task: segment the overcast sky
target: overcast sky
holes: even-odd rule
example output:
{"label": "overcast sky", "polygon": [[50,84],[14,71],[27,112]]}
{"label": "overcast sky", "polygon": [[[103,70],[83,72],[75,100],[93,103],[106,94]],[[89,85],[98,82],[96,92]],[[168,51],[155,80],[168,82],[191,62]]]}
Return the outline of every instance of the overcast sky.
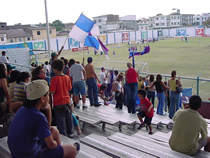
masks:
{"label": "overcast sky", "polygon": [[[82,11],[86,16],[91,17],[98,16],[108,14],[116,14],[120,16],[131,15],[136,15],[137,18],[154,16],[159,13],[166,14],[164,15],[172,13],[172,8],[177,8],[181,10],[181,13],[198,14],[210,12],[210,0],[200,0],[196,1],[190,0],[103,0],[47,0],[48,7],[48,11],[49,23],[57,19],[58,19],[64,22],[75,22],[79,16]],[[0,0],[0,7],[1,5],[0,14],[0,22],[6,22],[10,25],[19,23],[26,24],[30,24],[45,23],[45,13],[44,0]]]}

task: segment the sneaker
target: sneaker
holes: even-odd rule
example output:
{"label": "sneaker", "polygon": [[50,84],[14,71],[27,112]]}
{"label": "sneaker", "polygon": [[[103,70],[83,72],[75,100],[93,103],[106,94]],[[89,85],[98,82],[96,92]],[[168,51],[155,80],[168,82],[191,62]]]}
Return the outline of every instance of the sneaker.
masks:
{"label": "sneaker", "polygon": [[80,143],[79,142],[75,142],[73,145],[76,149],[77,153],[80,149]]}
{"label": "sneaker", "polygon": [[98,104],[94,104],[95,108],[96,107],[102,106],[101,105],[99,102]]}
{"label": "sneaker", "polygon": [[73,134],[69,134],[68,137],[70,138],[74,138],[76,136]]}
{"label": "sneaker", "polygon": [[148,133],[151,135],[154,133],[151,131]]}
{"label": "sneaker", "polygon": [[84,110],[88,108],[87,106],[82,106],[83,111]]}
{"label": "sneaker", "polygon": [[139,124],[141,125],[137,128],[140,129],[144,127],[146,126],[143,124]]}

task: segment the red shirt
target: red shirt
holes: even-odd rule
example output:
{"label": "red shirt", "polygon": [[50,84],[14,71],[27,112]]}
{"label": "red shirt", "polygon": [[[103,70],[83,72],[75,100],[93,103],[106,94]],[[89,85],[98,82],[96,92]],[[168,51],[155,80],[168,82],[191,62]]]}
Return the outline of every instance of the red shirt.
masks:
{"label": "red shirt", "polygon": [[135,69],[133,68],[129,68],[126,73],[126,80],[128,84],[131,83],[137,83],[138,82],[137,79],[138,75]]}
{"label": "red shirt", "polygon": [[53,102],[54,106],[68,104],[70,103],[70,99],[69,92],[72,88],[71,82],[69,77],[66,75],[57,75],[59,76],[54,76],[51,81],[50,86],[50,92],[53,93]]}
{"label": "red shirt", "polygon": [[140,99],[140,105],[145,113],[147,117],[152,118],[154,114],[154,108],[152,107],[149,113],[148,110],[151,104],[152,106],[152,104],[149,100],[148,98],[143,98],[145,99]]}

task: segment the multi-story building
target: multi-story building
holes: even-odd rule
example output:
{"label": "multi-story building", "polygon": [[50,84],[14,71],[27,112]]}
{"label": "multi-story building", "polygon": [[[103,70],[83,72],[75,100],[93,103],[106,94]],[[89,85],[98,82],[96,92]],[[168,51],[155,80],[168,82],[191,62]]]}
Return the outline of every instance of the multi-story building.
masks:
{"label": "multi-story building", "polygon": [[119,25],[120,23],[120,28],[121,30],[136,31],[138,30],[138,24],[136,20],[136,15],[126,15],[128,16],[124,16],[119,18],[120,20]]}
{"label": "multi-story building", "polygon": [[100,33],[104,33],[117,30],[118,28],[119,30],[119,15],[107,14],[109,15],[105,15],[94,17],[93,18],[95,22],[96,22],[99,27],[100,31]]}
{"label": "multi-story building", "polygon": [[171,28],[175,28],[185,26],[192,26],[193,24],[193,14],[181,14],[179,9],[177,9],[177,11],[172,13],[168,15],[157,14],[156,16],[152,17],[149,18],[149,27],[153,29]]}
{"label": "multi-story building", "polygon": [[[9,43],[18,42],[22,42],[34,40],[42,40],[47,39],[47,35],[46,28],[41,26],[31,25],[22,25],[20,24],[11,26],[7,26],[6,23],[0,23],[0,33],[1,37],[4,35],[6,35],[6,41]],[[54,27],[50,27],[50,38],[56,38],[56,30]]]}
{"label": "multi-story building", "polygon": [[193,24],[193,18],[194,14],[181,14],[181,25],[184,26],[192,26]]}
{"label": "multi-story building", "polygon": [[144,18],[140,18],[142,19],[137,20],[138,28],[138,30],[146,30],[150,29],[150,25],[149,27],[150,22],[149,19]]}
{"label": "multi-story building", "polygon": [[199,15],[194,15],[193,18],[193,25],[197,25],[195,26],[199,25],[203,25],[203,23],[209,19],[210,19],[210,13],[204,13],[200,15],[198,14]]}

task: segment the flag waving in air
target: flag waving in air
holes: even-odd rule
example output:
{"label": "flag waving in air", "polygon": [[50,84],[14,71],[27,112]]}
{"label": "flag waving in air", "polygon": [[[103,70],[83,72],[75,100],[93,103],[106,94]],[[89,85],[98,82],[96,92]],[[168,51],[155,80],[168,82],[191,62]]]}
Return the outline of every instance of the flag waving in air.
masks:
{"label": "flag waving in air", "polygon": [[73,38],[74,39],[83,43],[84,43],[84,46],[92,47],[98,50],[100,49],[105,52],[106,55],[108,53],[108,49],[103,44],[97,36],[100,34],[98,26],[96,25],[94,21],[93,21],[84,15],[82,13],[80,16],[73,27],[70,33],[69,32],[69,37]]}

